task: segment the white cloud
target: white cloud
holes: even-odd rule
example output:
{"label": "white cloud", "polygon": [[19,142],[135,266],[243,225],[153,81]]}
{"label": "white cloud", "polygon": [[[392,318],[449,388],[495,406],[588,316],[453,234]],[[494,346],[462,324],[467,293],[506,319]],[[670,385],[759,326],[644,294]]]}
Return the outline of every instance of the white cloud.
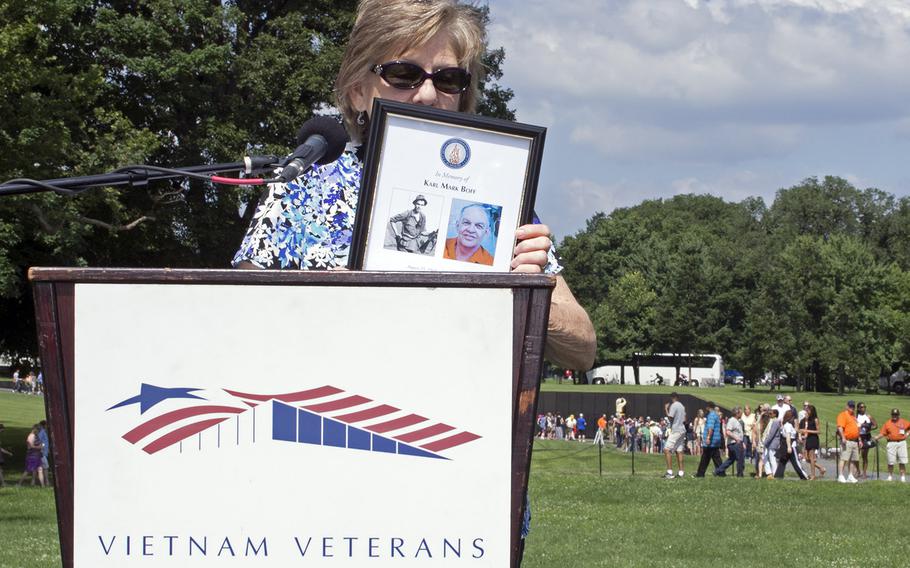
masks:
{"label": "white cloud", "polygon": [[[658,120],[674,122],[654,130],[657,135],[668,129],[687,131],[691,126],[729,128],[731,121],[743,127],[770,122],[795,126],[885,119],[905,112],[910,95],[910,76],[904,63],[910,59],[910,8],[907,3],[852,0],[743,0],[687,3],[682,0],[635,0],[627,2],[592,0],[556,3],[542,0],[528,0],[509,8],[493,8],[492,43],[506,46],[506,80],[525,102],[529,91],[553,110],[552,120],[559,121],[562,114],[581,105],[607,109],[613,125],[619,116],[625,124],[647,125]],[[595,118],[585,125],[596,129],[608,126]]]}
{"label": "white cloud", "polygon": [[910,0],[572,0],[492,0],[490,44],[506,48],[503,83],[515,90],[519,120],[549,127],[546,162],[538,204],[552,225],[570,232],[592,213],[634,204],[645,198],[668,197],[678,192],[709,193],[737,201],[754,194],[770,199],[777,189],[817,173],[845,176],[845,170],[876,187],[889,186],[875,177],[887,179],[910,193],[900,156],[907,156],[910,132]]}
{"label": "white cloud", "polygon": [[538,197],[538,211],[542,220],[550,226],[552,232],[561,237],[577,231],[577,220],[586,219],[599,212],[609,212],[616,208],[633,205],[641,200],[640,191],[634,184],[621,180],[607,185],[590,179],[575,177],[564,181],[555,191]]}
{"label": "white cloud", "polygon": [[573,178],[563,185],[566,198],[566,205],[569,210],[590,215],[595,212],[604,211],[609,211],[615,208],[623,195],[631,190],[625,183],[621,182],[610,185],[606,185],[587,179]]}
{"label": "white cloud", "polygon": [[893,132],[897,137],[906,139],[910,139],[910,116],[906,116],[895,123],[893,127]]}
{"label": "white cloud", "polygon": [[689,194],[696,194],[700,195],[707,194],[724,198],[730,201],[739,202],[751,196],[769,197],[773,196],[774,188],[768,188],[762,185],[768,181],[755,172],[748,170],[738,170],[723,174],[718,177],[710,179],[704,179],[696,177],[690,177],[674,180],[670,183],[675,195]]}
{"label": "white cloud", "polygon": [[656,124],[626,123],[617,120],[608,121],[606,125],[580,123],[572,132],[572,140],[595,148],[603,155],[614,159],[651,161],[657,157],[696,161],[725,162],[782,156],[789,152],[799,143],[801,130],[799,126],[770,124],[754,125],[744,128],[742,124],[729,123],[706,125],[695,125],[682,129]]}

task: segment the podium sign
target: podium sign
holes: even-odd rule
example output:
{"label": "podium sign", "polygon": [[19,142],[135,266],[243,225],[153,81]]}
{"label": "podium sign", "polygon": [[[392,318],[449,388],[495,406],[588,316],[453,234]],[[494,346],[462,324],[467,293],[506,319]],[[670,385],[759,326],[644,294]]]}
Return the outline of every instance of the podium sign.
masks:
{"label": "podium sign", "polygon": [[518,521],[526,488],[533,417],[551,278],[501,274],[478,279],[448,274],[286,273],[219,271],[68,271],[37,268],[34,272],[42,354],[48,379],[49,415],[55,441],[55,462],[62,549],[65,566],[231,566],[240,564],[338,566],[460,565],[501,567],[516,562]]}

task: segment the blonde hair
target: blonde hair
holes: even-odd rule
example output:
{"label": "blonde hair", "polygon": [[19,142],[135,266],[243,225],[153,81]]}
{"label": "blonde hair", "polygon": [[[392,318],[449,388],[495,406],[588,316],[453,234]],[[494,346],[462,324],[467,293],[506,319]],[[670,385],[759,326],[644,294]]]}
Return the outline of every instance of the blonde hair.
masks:
{"label": "blonde hair", "polygon": [[367,127],[357,123],[358,110],[353,105],[353,90],[366,80],[373,66],[383,62],[382,58],[422,46],[439,33],[448,34],[459,65],[467,69],[471,76],[471,85],[461,94],[459,111],[475,113],[479,92],[479,84],[483,74],[482,58],[486,38],[480,8],[453,0],[360,0],[356,18],[335,84],[336,107],[341,111],[348,132],[355,143],[364,141]]}

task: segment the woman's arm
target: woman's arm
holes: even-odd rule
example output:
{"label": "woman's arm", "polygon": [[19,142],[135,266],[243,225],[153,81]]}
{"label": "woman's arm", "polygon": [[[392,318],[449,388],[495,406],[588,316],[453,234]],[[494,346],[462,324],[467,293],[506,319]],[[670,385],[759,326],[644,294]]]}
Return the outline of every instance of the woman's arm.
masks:
{"label": "woman's arm", "polygon": [[[584,370],[590,369],[594,362],[596,347],[596,336],[589,316],[576,300],[569,287],[562,276],[557,276],[556,286],[551,298],[547,343],[545,347],[545,357],[558,365],[571,369]],[[513,252],[512,270],[518,272],[541,273],[549,261],[548,255],[552,243],[549,237],[550,232],[548,226],[541,224],[532,224],[520,226],[516,233],[519,240]]]}
{"label": "woman's arm", "polygon": [[581,370],[588,370],[593,366],[596,347],[596,339],[594,329],[590,319],[584,309],[579,305],[564,278],[559,274],[556,278],[556,285],[551,298],[547,340],[545,348],[545,357],[562,367]]}

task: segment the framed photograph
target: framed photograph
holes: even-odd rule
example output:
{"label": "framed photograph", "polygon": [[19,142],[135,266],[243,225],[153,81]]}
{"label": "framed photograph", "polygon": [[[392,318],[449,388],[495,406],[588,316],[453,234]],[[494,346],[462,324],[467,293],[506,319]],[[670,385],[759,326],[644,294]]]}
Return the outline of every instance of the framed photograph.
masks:
{"label": "framed photograph", "polygon": [[509,272],[516,229],[532,220],[546,128],[385,100],[376,99],[374,103],[362,185],[352,243],[351,268],[359,270],[472,272]]}

